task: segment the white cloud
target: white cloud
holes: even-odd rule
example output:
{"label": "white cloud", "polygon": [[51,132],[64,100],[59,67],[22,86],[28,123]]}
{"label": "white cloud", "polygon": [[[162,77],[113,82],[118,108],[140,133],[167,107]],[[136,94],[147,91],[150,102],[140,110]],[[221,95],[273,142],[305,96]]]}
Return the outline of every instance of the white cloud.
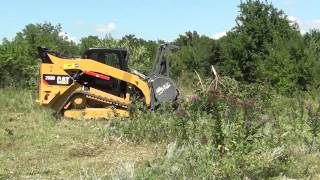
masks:
{"label": "white cloud", "polygon": [[102,33],[111,33],[115,31],[116,29],[116,24],[113,22],[109,22],[105,24],[98,25],[95,30],[97,31],[95,32]]}
{"label": "white cloud", "polygon": [[220,32],[215,34],[211,37],[214,39],[216,39],[216,40],[221,38],[222,37],[227,35],[227,33],[225,32]]}
{"label": "white cloud", "polygon": [[298,22],[298,18],[294,16],[288,16],[288,20],[291,22]]}
{"label": "white cloud", "polygon": [[305,21],[303,21],[298,18],[294,16],[288,16],[288,19],[290,22],[292,26],[295,22],[296,23],[299,25],[301,33],[304,34],[309,31],[313,29],[320,29],[320,19],[311,20]]}
{"label": "white cloud", "polygon": [[293,16],[288,16],[287,19],[289,20],[289,24],[292,26],[296,26],[294,25],[299,24],[299,19],[297,17]]}
{"label": "white cloud", "polygon": [[62,31],[63,32],[59,32],[59,36],[64,38],[68,40],[66,41],[70,41],[77,42],[78,40],[76,37],[72,36],[67,33]]}

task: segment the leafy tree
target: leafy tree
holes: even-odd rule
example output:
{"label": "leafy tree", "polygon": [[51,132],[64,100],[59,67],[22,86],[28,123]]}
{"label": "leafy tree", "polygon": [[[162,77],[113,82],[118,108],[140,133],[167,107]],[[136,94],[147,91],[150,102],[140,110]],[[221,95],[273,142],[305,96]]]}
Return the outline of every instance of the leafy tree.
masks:
{"label": "leafy tree", "polygon": [[1,86],[5,86],[10,85],[22,87],[34,87],[37,83],[36,76],[37,78],[39,60],[37,60],[38,56],[37,51],[37,47],[42,46],[59,51],[65,54],[70,55],[78,52],[77,47],[75,43],[60,35],[62,29],[60,25],[55,26],[49,23],[45,23],[41,24],[30,24],[25,27],[21,32],[17,33],[16,37],[12,41],[4,40],[0,48],[0,69],[1,71],[0,76],[1,82]]}
{"label": "leafy tree", "polygon": [[[298,72],[300,82],[300,86],[302,86],[304,90],[307,90],[312,88],[319,88],[320,84],[320,78],[319,74],[320,64],[320,31],[318,30],[312,30],[304,36],[303,42],[300,43],[300,49],[302,49],[303,49],[304,55],[301,59],[303,60],[299,62],[302,63],[299,67],[300,72]],[[294,51],[293,53],[299,52],[299,51]]]}
{"label": "leafy tree", "polygon": [[37,54],[35,50],[38,46],[43,46],[52,49],[54,49],[64,54],[71,55],[77,53],[77,48],[75,43],[71,41],[66,37],[60,34],[64,32],[62,32],[62,28],[60,24],[59,24],[55,26],[50,23],[44,23],[42,24],[30,24],[25,27],[22,31],[22,32],[17,33],[16,38],[15,36],[15,41],[20,42],[24,41],[30,46],[28,46],[30,54],[31,55],[35,57]]}
{"label": "leafy tree", "polygon": [[[156,58],[156,54],[160,44],[164,44],[166,42],[158,41],[158,42],[150,40],[145,40],[141,38],[137,38],[135,35],[131,34],[127,35],[126,35],[120,39],[120,42],[123,43],[128,43],[131,49],[135,47],[137,47],[144,46],[146,49],[146,56],[148,56],[151,60],[152,61]],[[150,72],[152,63],[150,64],[148,64],[147,68],[150,68],[149,70],[146,70],[146,72]],[[144,64],[144,62],[140,62],[143,64]]]}
{"label": "leafy tree", "polygon": [[186,32],[185,35],[181,35],[173,42],[181,48],[171,56],[172,62],[172,70],[175,77],[187,75],[188,76],[194,76],[194,72],[195,70],[201,74],[204,75],[208,74],[210,63],[216,63],[218,56],[216,56],[218,52],[216,50],[218,49],[214,40],[204,35],[200,35],[195,31],[191,32]]}
{"label": "leafy tree", "polygon": [[313,61],[305,50],[302,42],[302,38],[297,24],[292,24],[283,11],[276,8],[271,4],[266,1],[254,0],[248,0],[240,3],[240,14],[236,19],[237,25],[220,41],[222,46],[224,62],[222,63],[221,68],[225,74],[233,77],[238,80],[253,83],[257,82],[271,85],[277,87],[283,91],[291,90],[297,86],[303,89],[307,89],[308,84],[315,78],[310,68],[314,65]]}
{"label": "leafy tree", "polygon": [[314,55],[315,55],[319,62],[320,60],[320,30],[319,30],[313,29],[315,30],[312,30],[308,33],[305,34],[304,39],[305,46],[311,50]]}
{"label": "leafy tree", "polygon": [[89,37],[85,37],[80,40],[80,42],[79,46],[81,54],[86,50],[90,48],[96,47],[100,42],[100,40],[98,36],[87,36]]}

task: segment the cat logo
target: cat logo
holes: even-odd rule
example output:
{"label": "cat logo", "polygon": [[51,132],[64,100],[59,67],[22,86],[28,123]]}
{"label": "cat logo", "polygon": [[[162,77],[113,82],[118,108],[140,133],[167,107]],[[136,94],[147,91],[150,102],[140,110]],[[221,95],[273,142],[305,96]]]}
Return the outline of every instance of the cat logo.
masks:
{"label": "cat logo", "polygon": [[44,74],[43,79],[45,81],[42,81],[48,85],[57,85],[68,86],[72,84],[74,79],[70,78],[70,76],[66,75],[56,75],[48,74]]}
{"label": "cat logo", "polygon": [[64,76],[57,76],[57,84],[60,85],[68,85],[69,83],[70,77]]}

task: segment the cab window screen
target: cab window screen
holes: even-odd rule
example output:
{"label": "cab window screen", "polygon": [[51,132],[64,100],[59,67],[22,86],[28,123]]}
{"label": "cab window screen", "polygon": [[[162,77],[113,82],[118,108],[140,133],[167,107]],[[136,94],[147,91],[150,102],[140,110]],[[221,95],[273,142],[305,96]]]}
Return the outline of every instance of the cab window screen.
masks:
{"label": "cab window screen", "polygon": [[91,59],[93,59],[99,62],[116,68],[120,68],[120,63],[118,55],[114,53],[91,53],[88,57]]}
{"label": "cab window screen", "polygon": [[119,63],[118,55],[113,53],[108,53],[110,54],[105,54],[105,61],[104,63],[108,65],[112,66],[116,68],[120,68]]}

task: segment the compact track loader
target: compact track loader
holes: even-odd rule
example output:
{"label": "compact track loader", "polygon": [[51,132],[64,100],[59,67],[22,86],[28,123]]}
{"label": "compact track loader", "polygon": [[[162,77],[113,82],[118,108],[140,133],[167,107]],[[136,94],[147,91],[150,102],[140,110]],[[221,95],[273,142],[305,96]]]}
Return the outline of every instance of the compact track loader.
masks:
{"label": "compact track loader", "polygon": [[129,117],[128,107],[132,104],[133,99],[131,94],[141,94],[142,99],[147,107],[152,110],[156,109],[161,103],[174,101],[179,97],[179,92],[174,83],[169,77],[169,64],[166,55],[169,50],[177,47],[168,44],[160,45],[153,72],[148,76],[128,67],[128,52],[124,49],[95,48],[91,48],[84,52],[81,58],[67,57],[57,52],[44,48],[38,47],[38,52],[42,62],[40,66],[39,89],[39,93],[37,102],[41,105],[47,106],[53,109],[57,115],[63,115],[68,118],[77,119],[107,119],[113,116]]}

